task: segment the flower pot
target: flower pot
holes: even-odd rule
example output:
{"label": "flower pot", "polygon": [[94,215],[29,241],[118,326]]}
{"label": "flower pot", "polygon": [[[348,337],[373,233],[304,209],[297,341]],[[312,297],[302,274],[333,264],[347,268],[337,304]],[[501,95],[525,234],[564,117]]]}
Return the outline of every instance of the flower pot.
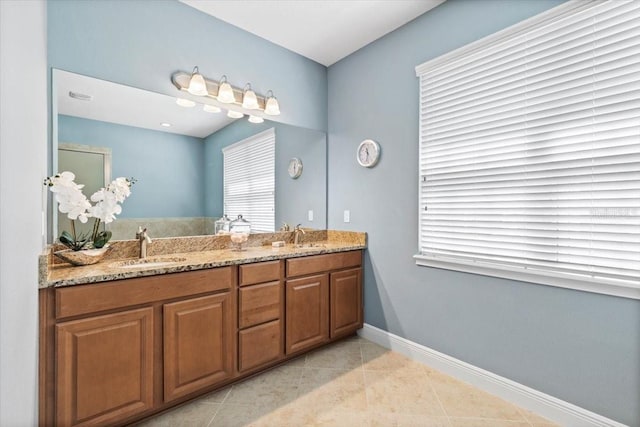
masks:
{"label": "flower pot", "polygon": [[98,249],[87,249],[78,251],[74,251],[71,249],[67,249],[54,252],[54,255],[63,260],[75,266],[82,266],[96,264],[102,260],[110,250],[110,246],[106,245],[105,247]]}

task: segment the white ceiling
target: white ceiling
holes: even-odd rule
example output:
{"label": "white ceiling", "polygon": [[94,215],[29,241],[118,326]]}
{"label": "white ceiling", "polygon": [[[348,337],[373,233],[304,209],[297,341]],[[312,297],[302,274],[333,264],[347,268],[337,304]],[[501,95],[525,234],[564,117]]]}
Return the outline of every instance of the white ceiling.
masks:
{"label": "white ceiling", "polygon": [[329,66],[352,53],[440,4],[446,0],[235,0],[179,0],[190,6],[322,64]]}
{"label": "white ceiling", "polygon": [[[204,138],[235,120],[227,117],[225,111],[218,113],[210,113],[203,111],[202,103],[188,109],[177,105],[175,97],[147,91],[102,80],[60,70],[55,71],[55,85],[57,93],[58,113],[66,115],[172,133]],[[91,96],[91,101],[78,100],[69,96],[69,91]],[[172,127],[164,127],[160,123],[169,123]]]}

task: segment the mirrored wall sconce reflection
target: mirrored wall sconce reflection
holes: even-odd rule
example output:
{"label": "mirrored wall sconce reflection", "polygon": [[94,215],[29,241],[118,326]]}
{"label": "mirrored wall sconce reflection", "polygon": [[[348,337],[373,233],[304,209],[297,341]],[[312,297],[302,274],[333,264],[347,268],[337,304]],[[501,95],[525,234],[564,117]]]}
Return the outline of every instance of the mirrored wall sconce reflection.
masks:
{"label": "mirrored wall sconce reflection", "polygon": [[[227,116],[234,118],[240,118],[247,114],[251,123],[260,123],[264,121],[262,115],[280,115],[279,102],[270,89],[265,96],[256,93],[249,82],[242,88],[232,86],[228,81],[227,76],[222,76],[218,82],[204,77],[196,66],[191,73],[179,71],[170,76],[172,83],[180,90],[195,96],[207,97],[216,102],[235,106],[227,112]],[[184,98],[178,98],[176,102],[180,105],[186,107],[191,107],[195,105],[194,101]],[[203,108],[207,112],[215,113],[223,111],[220,107],[206,103]],[[241,109],[250,110],[242,113]]]}

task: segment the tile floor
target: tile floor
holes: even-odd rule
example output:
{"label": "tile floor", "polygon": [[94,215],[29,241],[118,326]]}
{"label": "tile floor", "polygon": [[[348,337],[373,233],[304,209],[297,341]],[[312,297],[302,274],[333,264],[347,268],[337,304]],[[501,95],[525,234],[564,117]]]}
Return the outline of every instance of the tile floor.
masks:
{"label": "tile floor", "polygon": [[347,426],[389,427],[394,426],[472,427],[548,427],[556,425],[537,415],[359,337],[353,337],[333,344],[250,379],[202,397],[185,405],[155,417],[139,425],[146,427],[219,427],[264,426],[272,427]]}

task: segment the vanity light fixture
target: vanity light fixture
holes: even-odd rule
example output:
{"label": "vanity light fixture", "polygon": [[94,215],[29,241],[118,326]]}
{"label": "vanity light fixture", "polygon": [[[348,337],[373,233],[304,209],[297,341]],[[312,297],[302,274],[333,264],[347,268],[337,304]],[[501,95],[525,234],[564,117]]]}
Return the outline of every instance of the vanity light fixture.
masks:
{"label": "vanity light fixture", "polygon": [[[243,109],[235,109],[246,115],[253,115],[250,110],[257,110],[265,114],[273,116],[280,114],[280,110],[279,103],[272,90],[267,91],[267,95],[262,95],[255,92],[252,88],[250,83],[247,83],[244,88],[234,86],[227,80],[227,76],[223,75],[219,81],[209,79],[201,75],[198,71],[196,67],[192,73],[181,71],[177,71],[171,75],[171,81],[178,90],[193,93],[190,89],[192,88],[192,81],[198,87],[200,78],[204,79],[204,85],[200,85],[207,89],[204,95],[216,101],[209,105],[224,104],[232,104]],[[198,90],[197,93],[203,93]],[[225,105],[219,105],[221,108]]]}
{"label": "vanity light fixture", "polygon": [[203,111],[211,113],[219,113],[222,111],[220,107],[214,106],[215,105],[204,104],[203,107]]}
{"label": "vanity light fixture", "polygon": [[226,75],[223,75],[220,81],[218,89],[217,100],[223,103],[235,103],[235,97],[233,89],[229,83],[228,83]]}
{"label": "vanity light fixture", "polygon": [[195,66],[192,73],[187,90],[190,93],[197,96],[204,96],[208,94],[206,83],[204,77],[200,74],[197,66]]}
{"label": "vanity light fixture", "polygon": [[248,119],[249,122],[256,124],[263,123],[264,121],[264,119],[263,118],[258,116],[250,115]]}
{"label": "vanity light fixture", "polygon": [[227,114],[228,117],[233,118],[241,118],[245,115],[243,113],[232,110],[229,110]]}
{"label": "vanity light fixture", "polygon": [[279,115],[280,113],[279,105],[276,97],[274,96],[273,91],[269,90],[267,93],[267,96],[265,104],[265,114],[272,115]]}
{"label": "vanity light fixture", "polygon": [[176,100],[176,104],[182,107],[191,108],[189,107],[193,107],[197,104],[195,102],[184,98],[177,98]]}
{"label": "vanity light fixture", "polygon": [[248,82],[244,89],[242,107],[246,109],[259,109],[257,97],[255,93],[251,88],[251,84]]}

